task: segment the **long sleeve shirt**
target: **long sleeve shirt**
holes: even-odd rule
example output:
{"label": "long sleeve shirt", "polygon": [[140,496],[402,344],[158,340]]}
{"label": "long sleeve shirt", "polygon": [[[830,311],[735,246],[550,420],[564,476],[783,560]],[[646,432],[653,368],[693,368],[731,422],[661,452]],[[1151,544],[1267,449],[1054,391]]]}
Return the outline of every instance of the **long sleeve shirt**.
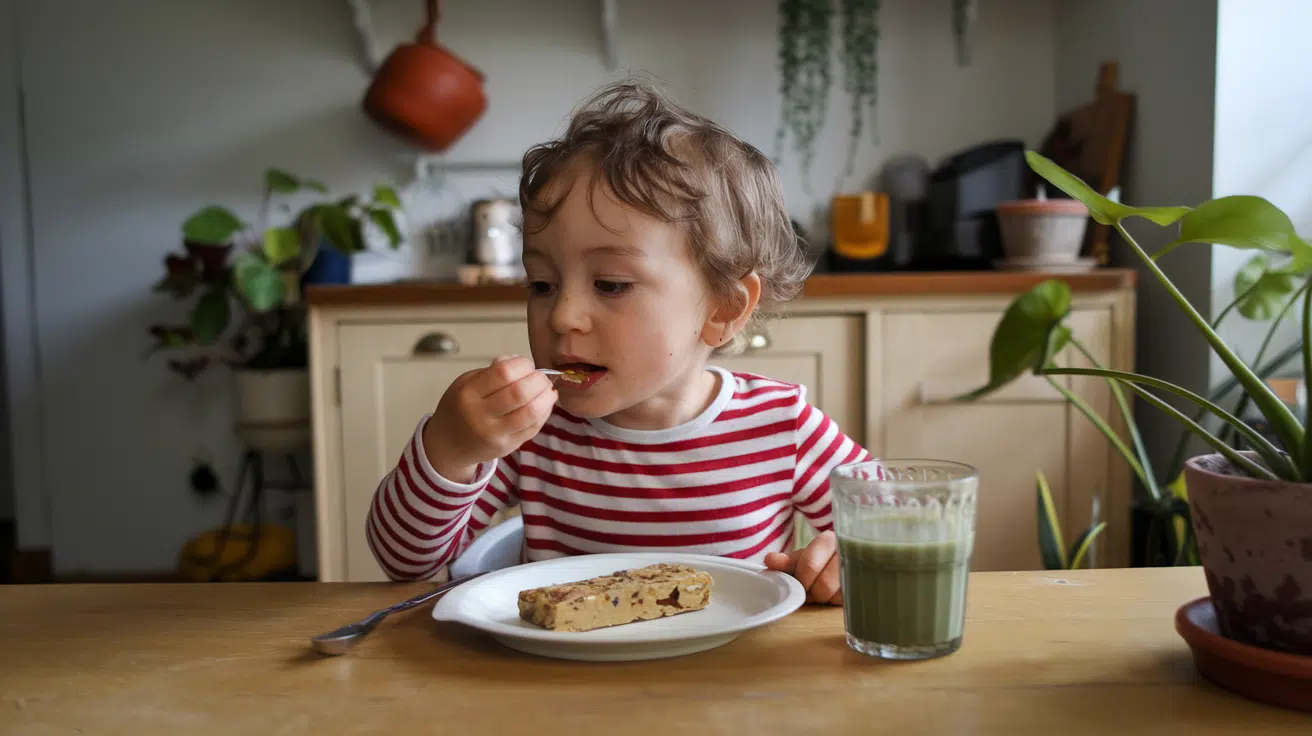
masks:
{"label": "long sleeve shirt", "polygon": [[653,431],[622,428],[598,419],[579,419],[557,406],[539,433],[507,457],[480,465],[472,483],[456,483],[438,474],[427,461],[422,439],[425,416],[402,452],[400,460],[377,487],[367,518],[367,541],[377,561],[388,576],[399,581],[429,578],[460,554],[498,511],[519,504],[524,524],[523,561],[589,553],[668,550],[762,561],[767,552],[791,549],[794,511],[799,511],[818,532],[832,529],[829,473],[837,465],[867,459],[867,453],[817,408],[807,402],[803,386],[713,367],[721,376],[720,389],[708,408],[691,421],[669,429]]}

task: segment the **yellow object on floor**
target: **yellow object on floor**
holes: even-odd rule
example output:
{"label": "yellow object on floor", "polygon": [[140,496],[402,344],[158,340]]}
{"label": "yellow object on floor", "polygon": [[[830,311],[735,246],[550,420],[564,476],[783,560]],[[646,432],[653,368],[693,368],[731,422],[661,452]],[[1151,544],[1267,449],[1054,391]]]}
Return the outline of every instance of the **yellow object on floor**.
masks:
{"label": "yellow object on floor", "polygon": [[[224,582],[263,580],[272,574],[297,567],[297,545],[294,531],[289,527],[273,524],[260,525],[258,540],[254,538],[254,527],[249,524],[235,524],[227,534],[226,543],[223,538],[223,528],[207,531],[188,541],[180,553],[179,570],[184,578],[198,582],[207,582],[215,579]],[[215,557],[221,548],[221,555]]]}

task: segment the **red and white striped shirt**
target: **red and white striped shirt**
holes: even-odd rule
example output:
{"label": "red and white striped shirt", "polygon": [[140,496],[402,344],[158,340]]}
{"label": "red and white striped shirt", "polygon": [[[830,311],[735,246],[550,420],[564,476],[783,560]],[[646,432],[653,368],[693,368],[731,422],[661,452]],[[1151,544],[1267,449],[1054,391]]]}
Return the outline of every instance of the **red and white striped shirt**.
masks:
{"label": "red and white striped shirt", "polygon": [[694,420],[671,429],[648,431],[621,428],[597,419],[578,419],[557,406],[539,434],[504,459],[480,465],[474,482],[460,485],[440,476],[428,463],[422,444],[423,418],[396,466],[377,488],[367,519],[367,542],[383,570],[394,580],[429,578],[462,552],[495,513],[518,503],[524,520],[524,559],[530,561],[584,553],[673,550],[761,561],[769,551],[785,551],[791,547],[793,511],[800,511],[818,532],[832,528],[828,472],[838,465],[867,458],[867,453],[805,399],[805,387],[711,366],[721,376],[720,389],[710,407]]}

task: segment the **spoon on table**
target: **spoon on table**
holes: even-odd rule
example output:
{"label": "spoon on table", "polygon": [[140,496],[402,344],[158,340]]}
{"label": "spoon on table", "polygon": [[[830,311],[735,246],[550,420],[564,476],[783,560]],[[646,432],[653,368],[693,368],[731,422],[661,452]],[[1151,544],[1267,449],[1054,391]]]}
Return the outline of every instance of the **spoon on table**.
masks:
{"label": "spoon on table", "polygon": [[482,572],[445,582],[433,590],[422,593],[392,606],[376,611],[361,621],[349,624],[333,631],[311,637],[311,643],[316,652],[327,655],[340,655],[345,653],[356,643],[375,628],[383,619],[392,614],[414,608],[438,596],[463,583],[485,574]]}

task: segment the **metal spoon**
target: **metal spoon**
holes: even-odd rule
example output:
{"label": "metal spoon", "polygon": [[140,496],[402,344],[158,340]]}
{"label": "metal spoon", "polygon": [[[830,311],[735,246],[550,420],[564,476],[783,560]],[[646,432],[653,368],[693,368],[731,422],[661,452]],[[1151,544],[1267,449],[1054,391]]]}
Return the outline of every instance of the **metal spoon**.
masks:
{"label": "metal spoon", "polygon": [[437,597],[455,587],[487,573],[480,572],[447,582],[430,591],[425,592],[387,608],[379,610],[362,620],[342,627],[333,631],[311,637],[311,644],[317,652],[327,655],[340,655],[346,653],[352,646],[369,633],[385,618],[391,614],[411,609]]}

